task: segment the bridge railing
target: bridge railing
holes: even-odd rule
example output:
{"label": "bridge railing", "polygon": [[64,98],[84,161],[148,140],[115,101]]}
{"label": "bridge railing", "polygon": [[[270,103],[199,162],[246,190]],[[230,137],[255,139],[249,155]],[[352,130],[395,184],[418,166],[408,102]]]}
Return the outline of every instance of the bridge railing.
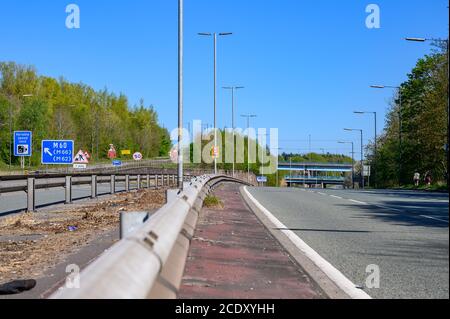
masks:
{"label": "bridge railing", "polygon": [[224,182],[231,182],[246,183],[228,176],[216,176],[207,175],[194,178],[182,191],[177,192],[173,198],[147,221],[141,228],[124,238],[85,269],[79,276],[79,287],[67,286],[62,288],[50,298],[56,299],[168,299],[175,298],[180,287],[190,243],[193,237],[199,213],[202,207],[204,198],[218,184]]}
{"label": "bridge railing", "polygon": [[290,176],[289,175],[285,176],[286,181],[287,180],[309,180],[316,181],[314,180],[333,181],[345,181],[345,177],[337,176],[304,176],[294,175]]}

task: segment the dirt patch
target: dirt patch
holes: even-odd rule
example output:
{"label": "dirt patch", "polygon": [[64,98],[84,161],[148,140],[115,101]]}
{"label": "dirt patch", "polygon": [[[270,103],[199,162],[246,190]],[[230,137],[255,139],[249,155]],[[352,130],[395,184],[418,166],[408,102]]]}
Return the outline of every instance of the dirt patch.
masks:
{"label": "dirt patch", "polygon": [[113,230],[119,227],[119,213],[130,211],[149,211],[157,209],[165,204],[165,190],[142,190],[142,191],[124,194],[119,194],[108,200],[100,202],[73,205],[52,211],[22,214],[0,220],[0,284],[9,281],[19,279],[37,278],[47,270],[60,262],[69,254],[74,252],[102,234]]}

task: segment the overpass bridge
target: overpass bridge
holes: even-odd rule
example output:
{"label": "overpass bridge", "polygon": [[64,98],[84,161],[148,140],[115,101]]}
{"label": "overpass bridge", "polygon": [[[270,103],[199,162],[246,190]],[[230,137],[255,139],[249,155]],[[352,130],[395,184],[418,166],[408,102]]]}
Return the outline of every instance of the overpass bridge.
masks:
{"label": "overpass bridge", "polygon": [[323,185],[324,188],[328,185],[343,185],[346,179],[345,175],[349,173],[352,174],[353,170],[353,164],[333,163],[279,163],[278,170],[288,172],[290,174],[285,176],[286,183],[290,186],[301,184],[302,185]]}

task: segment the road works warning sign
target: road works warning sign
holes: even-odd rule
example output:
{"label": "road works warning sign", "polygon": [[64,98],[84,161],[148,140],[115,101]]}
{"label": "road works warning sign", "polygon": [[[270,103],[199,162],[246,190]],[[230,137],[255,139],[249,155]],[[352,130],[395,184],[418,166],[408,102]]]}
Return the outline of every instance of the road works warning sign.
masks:
{"label": "road works warning sign", "polygon": [[90,156],[88,152],[83,152],[85,151],[80,150],[76,155],[74,158],[73,163],[78,164],[88,164],[89,162]]}

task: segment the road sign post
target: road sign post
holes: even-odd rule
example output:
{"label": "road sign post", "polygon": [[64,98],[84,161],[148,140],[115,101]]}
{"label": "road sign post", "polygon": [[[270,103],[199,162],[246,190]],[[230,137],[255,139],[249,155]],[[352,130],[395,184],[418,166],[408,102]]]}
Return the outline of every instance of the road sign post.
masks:
{"label": "road sign post", "polygon": [[16,157],[20,157],[21,168],[24,169],[25,167],[25,157],[31,157],[32,155],[32,132],[30,131],[17,131],[15,132],[14,133],[14,156]]}
{"label": "road sign post", "polygon": [[44,165],[72,165],[74,157],[74,140],[42,140],[41,157],[41,163]]}

